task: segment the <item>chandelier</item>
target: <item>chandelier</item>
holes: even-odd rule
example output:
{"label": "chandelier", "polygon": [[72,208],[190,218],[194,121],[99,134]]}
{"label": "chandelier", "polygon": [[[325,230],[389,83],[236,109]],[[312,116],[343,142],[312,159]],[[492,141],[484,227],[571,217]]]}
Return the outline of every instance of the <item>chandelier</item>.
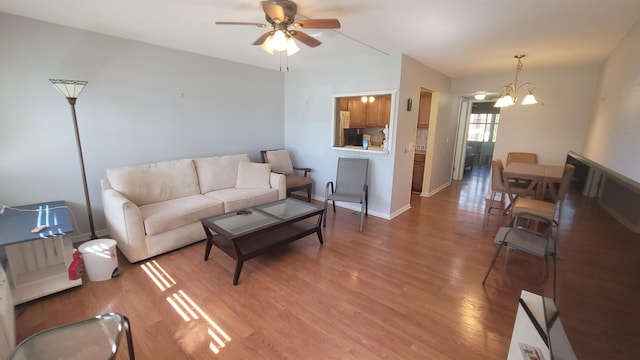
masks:
{"label": "chandelier", "polygon": [[497,107],[507,107],[513,105],[517,102],[517,95],[521,88],[527,86],[527,94],[522,101],[520,105],[525,105],[536,104],[537,102],[533,93],[535,85],[532,83],[525,83],[518,86],[518,76],[523,66],[521,59],[527,56],[523,54],[514,56],[518,61],[516,71],[515,81],[504,86],[500,89],[500,97],[494,106]]}

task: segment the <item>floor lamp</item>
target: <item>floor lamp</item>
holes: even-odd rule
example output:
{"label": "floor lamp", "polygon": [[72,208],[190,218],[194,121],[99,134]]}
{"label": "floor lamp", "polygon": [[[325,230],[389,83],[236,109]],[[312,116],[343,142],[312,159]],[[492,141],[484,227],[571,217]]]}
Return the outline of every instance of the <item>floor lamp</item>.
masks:
{"label": "floor lamp", "polygon": [[77,148],[79,157],[86,204],[91,232],[91,239],[97,239],[92,213],[88,189],[85,169],[81,144],[79,134],[75,108],[76,100],[80,93],[86,85],[87,81],[70,80],[50,79],[50,81],[56,89],[64,95],[71,107],[76,140]]}

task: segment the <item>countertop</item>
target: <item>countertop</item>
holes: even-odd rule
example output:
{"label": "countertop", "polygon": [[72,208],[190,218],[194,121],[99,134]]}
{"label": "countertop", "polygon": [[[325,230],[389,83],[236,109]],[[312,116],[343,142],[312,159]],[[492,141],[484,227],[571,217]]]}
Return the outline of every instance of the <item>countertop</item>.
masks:
{"label": "countertop", "polygon": [[347,145],[342,147],[338,146],[334,146],[334,149],[339,149],[355,151],[359,151],[375,153],[382,153],[386,154],[389,153],[389,149],[385,149],[381,146],[369,146],[367,150],[366,150],[362,148],[364,147],[360,146]]}

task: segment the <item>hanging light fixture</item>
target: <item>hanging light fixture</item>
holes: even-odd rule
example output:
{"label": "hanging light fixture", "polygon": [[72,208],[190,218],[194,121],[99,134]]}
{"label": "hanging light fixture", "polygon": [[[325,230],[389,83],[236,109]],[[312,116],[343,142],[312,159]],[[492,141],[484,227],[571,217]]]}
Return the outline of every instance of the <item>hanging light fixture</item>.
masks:
{"label": "hanging light fixture", "polygon": [[528,92],[521,103],[523,105],[537,104],[537,101],[533,93],[535,86],[533,83],[525,83],[518,86],[518,76],[523,66],[521,59],[527,56],[523,54],[514,56],[518,61],[516,71],[515,81],[504,86],[500,89],[500,97],[494,106],[497,107],[507,107],[515,104],[517,100],[517,94],[522,87],[527,86],[527,90]]}
{"label": "hanging light fixture", "polygon": [[261,48],[267,52],[273,55],[274,51],[286,51],[288,57],[298,52],[300,49],[295,42],[292,37],[286,29],[277,29],[268,36],[262,44]]}

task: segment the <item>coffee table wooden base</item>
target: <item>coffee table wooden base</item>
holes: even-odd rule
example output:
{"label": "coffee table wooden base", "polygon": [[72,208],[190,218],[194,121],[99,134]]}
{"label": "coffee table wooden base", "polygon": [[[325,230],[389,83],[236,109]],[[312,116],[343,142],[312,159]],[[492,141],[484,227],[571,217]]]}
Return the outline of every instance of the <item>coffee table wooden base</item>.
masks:
{"label": "coffee table wooden base", "polygon": [[[207,237],[206,250],[205,248],[204,261],[208,260],[213,245],[237,261],[234,275],[233,284],[237,285],[244,262],[259,255],[277,248],[282,247],[292,242],[312,234],[317,234],[320,244],[323,244],[321,225],[323,213],[323,209],[319,208],[315,210],[307,213],[303,215],[275,223],[270,226],[263,227],[255,231],[249,231],[238,236],[227,236],[222,232],[214,234],[215,226],[212,230],[212,223],[203,218],[202,224]],[[304,220],[317,215],[318,219],[314,222]]]}

